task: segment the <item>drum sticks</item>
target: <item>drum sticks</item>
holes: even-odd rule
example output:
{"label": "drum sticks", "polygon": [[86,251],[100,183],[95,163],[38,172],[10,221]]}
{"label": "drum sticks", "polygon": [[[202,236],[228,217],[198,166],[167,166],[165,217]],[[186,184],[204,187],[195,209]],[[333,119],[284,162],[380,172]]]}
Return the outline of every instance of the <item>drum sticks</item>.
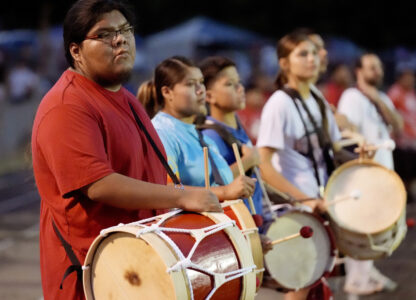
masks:
{"label": "drum sticks", "polygon": [[204,163],[205,181],[205,185],[206,189],[209,189],[210,187],[209,172],[208,153],[208,149],[207,147],[203,147],[204,157]]}
{"label": "drum sticks", "polygon": [[326,206],[331,206],[339,203],[350,199],[357,200],[361,197],[361,192],[358,190],[352,190],[349,195],[345,195],[334,200],[334,201],[328,202],[327,201]]}
{"label": "drum sticks", "polygon": [[[241,176],[245,175],[245,173],[241,158],[239,152],[238,148],[236,143],[233,143],[232,146],[236,160],[239,170]],[[251,195],[248,199],[248,200],[252,214],[253,215],[257,214],[256,213],[256,212]]]}
{"label": "drum sticks", "polygon": [[291,240],[300,236],[301,236],[306,239],[312,237],[313,233],[313,229],[311,227],[307,226],[303,226],[298,233],[290,235],[286,237],[272,241],[271,243],[273,246],[280,243],[290,240]]}

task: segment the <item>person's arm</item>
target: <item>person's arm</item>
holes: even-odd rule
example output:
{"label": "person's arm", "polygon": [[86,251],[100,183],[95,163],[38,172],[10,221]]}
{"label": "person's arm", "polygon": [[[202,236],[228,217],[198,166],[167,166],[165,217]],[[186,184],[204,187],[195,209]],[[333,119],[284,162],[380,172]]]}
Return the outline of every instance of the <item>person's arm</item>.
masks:
{"label": "person's arm", "polygon": [[398,134],[403,130],[404,124],[403,119],[398,112],[393,109],[392,109],[382,100],[380,96],[371,99],[374,103],[379,109],[380,112],[389,125],[392,126],[393,132],[393,133],[397,135]]}
{"label": "person's arm", "polygon": [[383,101],[379,92],[376,88],[367,84],[362,80],[362,81],[357,82],[360,88],[367,97],[377,106],[379,111],[388,124],[392,127],[394,134],[399,134],[403,129],[404,124],[403,119],[397,111],[390,107]]}
{"label": "person's arm", "polygon": [[[256,180],[252,178],[245,176],[239,176],[230,183],[230,184],[222,186],[211,186],[210,191],[216,196],[217,196],[220,201],[229,200],[233,200],[243,198],[247,198],[253,195],[255,187]],[[196,191],[205,189],[205,187],[194,186],[190,186],[186,185],[184,189],[191,190],[196,190]]]}
{"label": "person's arm", "polygon": [[[267,147],[260,147],[259,150],[261,162],[260,163],[260,169],[263,180],[269,184],[276,189],[282,192],[291,195],[295,199],[304,199],[309,197],[301,191],[285,178],[283,175],[276,171],[272,164],[272,156],[277,150],[273,148]],[[301,203],[311,207],[315,208],[316,204],[316,200],[312,200]]]}
{"label": "person's arm", "polygon": [[134,210],[137,209],[156,209],[179,208],[190,211],[202,212],[205,211],[222,212],[222,209],[217,198],[212,192],[202,189],[195,190],[189,189],[180,190],[173,187],[150,183],[138,180],[117,173],[113,173],[82,188],[81,191],[89,198],[94,201],[101,202],[115,207]]}

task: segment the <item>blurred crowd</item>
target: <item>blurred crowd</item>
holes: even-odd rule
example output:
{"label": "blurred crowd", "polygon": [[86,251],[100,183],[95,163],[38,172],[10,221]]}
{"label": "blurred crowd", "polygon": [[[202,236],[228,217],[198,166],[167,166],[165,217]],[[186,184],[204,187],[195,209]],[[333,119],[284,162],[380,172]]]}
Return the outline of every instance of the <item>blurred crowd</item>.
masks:
{"label": "blurred crowd", "polygon": [[[35,107],[46,92],[55,82],[66,67],[61,42],[50,38],[47,34],[40,34],[35,47],[32,43],[20,45],[11,49],[0,46],[0,107],[2,107],[0,115],[0,128],[5,128],[4,115],[9,107],[15,107],[32,102]],[[383,82],[381,88],[391,99],[404,121],[404,129],[393,137],[397,145],[394,155],[395,161],[395,169],[405,181],[410,195],[409,200],[416,194],[416,182],[414,178],[414,170],[411,161],[416,159],[416,112],[415,69],[413,64],[398,63],[397,65],[386,70],[385,78],[390,79],[394,78],[394,82]],[[271,53],[267,50],[272,47],[268,45],[260,51],[247,51],[251,55],[265,56],[250,60],[258,65],[247,68],[247,60],[241,67],[243,73],[248,73],[245,77],[244,83],[246,91],[246,108],[238,113],[251,139],[255,144],[258,133],[262,108],[269,97],[276,89],[274,85],[275,76],[269,71],[271,66],[277,66],[277,61],[270,62]],[[344,62],[331,62],[331,53],[329,53],[329,64],[326,73],[322,75],[317,85],[335,112],[342,94],[348,88],[354,86],[355,79],[354,68],[354,61]],[[137,56],[142,65],[135,67],[132,78],[126,85],[131,92],[135,93],[142,80],[149,77],[151,68],[144,68],[146,57],[146,52],[138,46]],[[30,126],[33,116],[24,116]],[[14,132],[10,131],[2,134],[10,135]],[[239,67],[238,58],[233,57]],[[269,69],[267,70],[261,65],[266,65]],[[8,140],[3,138],[3,144]],[[2,149],[5,145],[0,147],[0,154]],[[201,56],[197,52],[196,57]],[[30,134],[26,133],[26,137]]]}
{"label": "blurred crowd", "polygon": [[[393,152],[394,158],[394,166],[395,170],[401,177],[405,183],[407,189],[409,202],[414,200],[416,195],[416,180],[415,167],[413,162],[416,161],[416,102],[415,79],[415,71],[412,66],[408,66],[401,64],[394,72],[395,81],[389,85],[383,82],[382,88],[386,93],[393,103],[397,111],[403,119],[404,126],[402,130],[392,135],[397,147]],[[254,143],[257,139],[262,108],[269,97],[275,89],[273,83],[273,78],[264,76],[254,77],[251,83],[246,86],[246,108],[238,113],[249,134]],[[341,97],[345,90],[355,86],[355,81],[354,66],[352,61],[351,65],[345,64],[341,64],[329,65],[327,73],[318,84],[318,87],[336,113],[338,104]],[[341,121],[337,122],[339,126]]]}

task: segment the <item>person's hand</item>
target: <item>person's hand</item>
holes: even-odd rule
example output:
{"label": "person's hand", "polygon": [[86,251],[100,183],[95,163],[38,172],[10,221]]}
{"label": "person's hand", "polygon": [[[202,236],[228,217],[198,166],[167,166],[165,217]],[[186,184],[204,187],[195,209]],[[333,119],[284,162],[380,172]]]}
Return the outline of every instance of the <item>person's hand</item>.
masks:
{"label": "person's hand", "polygon": [[186,211],[201,212],[224,212],[218,199],[211,191],[202,189],[194,190],[185,190],[181,191],[180,199],[178,200],[179,204],[179,208],[180,208]]}
{"label": "person's hand", "polygon": [[318,198],[317,196],[317,198],[309,200],[309,201],[302,202],[302,205],[304,205],[310,208],[311,210],[311,212],[316,212],[314,213],[322,214],[326,212],[327,208],[327,207],[324,200],[322,198]]}
{"label": "person's hand", "polygon": [[241,151],[242,149],[242,159],[247,160],[251,168],[253,166],[258,166],[260,163],[260,156],[258,151],[256,147],[251,147],[243,145]]}
{"label": "person's hand", "polygon": [[318,214],[325,214],[328,208],[328,207],[324,199],[322,199],[320,198],[316,200],[316,205],[314,209],[314,212]]}
{"label": "person's hand", "polygon": [[270,238],[263,234],[259,234],[263,251],[263,254],[265,254],[269,251],[273,249],[272,240]]}
{"label": "person's hand", "polygon": [[373,159],[376,153],[376,151],[380,148],[376,146],[371,144],[364,144],[354,149],[355,154],[356,153],[359,153],[360,157],[366,159]]}
{"label": "person's hand", "polygon": [[226,197],[224,198],[231,200],[242,198],[247,198],[253,194],[254,192],[256,179],[251,178],[243,175],[240,175],[231,183],[223,187],[226,189]]}

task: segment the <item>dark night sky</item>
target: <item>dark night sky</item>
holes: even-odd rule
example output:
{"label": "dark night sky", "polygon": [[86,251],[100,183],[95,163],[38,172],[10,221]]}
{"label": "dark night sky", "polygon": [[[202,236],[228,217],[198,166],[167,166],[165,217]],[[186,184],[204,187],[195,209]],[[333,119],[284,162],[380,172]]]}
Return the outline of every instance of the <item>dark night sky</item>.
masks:
{"label": "dark night sky", "polygon": [[[284,34],[296,27],[303,26],[311,27],[324,35],[334,35],[349,38],[364,48],[381,49],[401,45],[411,47],[416,47],[416,24],[415,11],[411,1],[396,0],[387,5],[381,1],[333,0],[288,0],[284,1],[246,0],[222,0],[194,1],[178,0],[174,1],[160,0],[138,0],[130,2],[135,9],[138,21],[137,32],[143,36],[163,29],[181,22],[196,15],[205,15],[221,21],[254,31],[276,40]],[[42,20],[46,20],[50,23],[57,24],[61,23],[67,10],[74,1],[40,1],[13,1],[3,2],[0,11],[0,25],[2,29],[17,28],[36,28],[40,26]]]}

